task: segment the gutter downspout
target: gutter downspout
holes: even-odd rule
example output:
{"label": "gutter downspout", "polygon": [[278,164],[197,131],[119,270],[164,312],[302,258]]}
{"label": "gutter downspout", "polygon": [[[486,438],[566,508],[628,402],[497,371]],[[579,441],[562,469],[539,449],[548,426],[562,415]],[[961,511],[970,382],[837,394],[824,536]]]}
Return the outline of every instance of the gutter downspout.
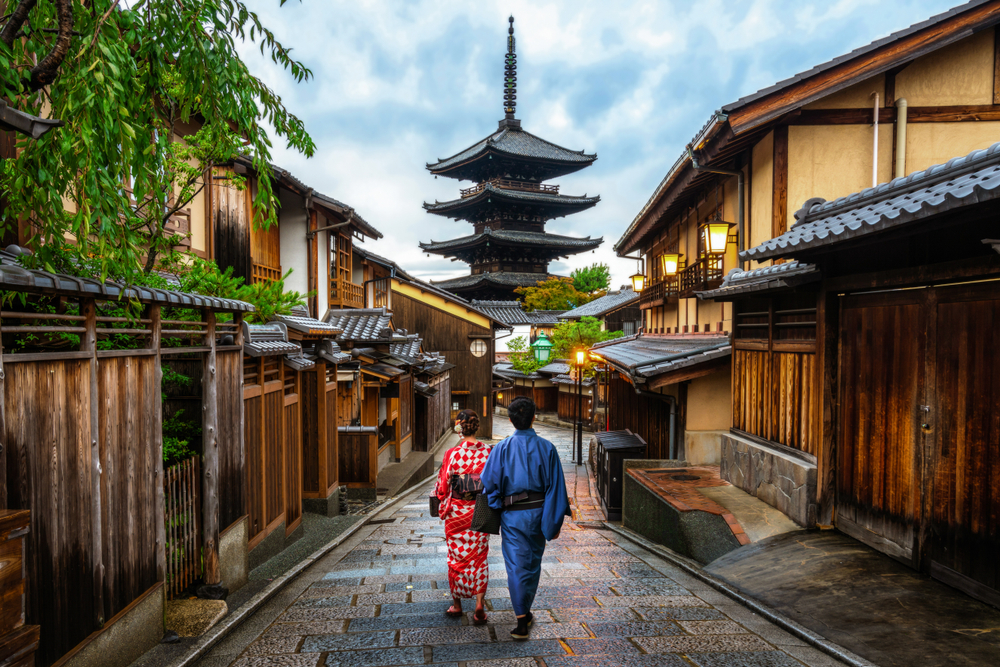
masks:
{"label": "gutter downspout", "polygon": [[738,265],[741,271],[744,269],[744,261],[742,257],[742,253],[744,249],[745,185],[745,177],[743,171],[739,170],[731,170],[700,166],[690,144],[686,148],[694,170],[737,177],[738,190],[737,195],[739,202],[737,216],[737,251]]}
{"label": "gutter downspout", "polygon": [[901,178],[905,176],[906,172],[906,134],[907,126],[908,104],[906,98],[901,98],[896,101],[897,112],[896,133],[896,150],[895,171],[894,178]]}
{"label": "gutter downspout", "polygon": [[872,188],[878,186],[878,154],[879,104],[879,93],[876,92],[871,94],[875,97],[873,117],[873,154],[872,177]]}

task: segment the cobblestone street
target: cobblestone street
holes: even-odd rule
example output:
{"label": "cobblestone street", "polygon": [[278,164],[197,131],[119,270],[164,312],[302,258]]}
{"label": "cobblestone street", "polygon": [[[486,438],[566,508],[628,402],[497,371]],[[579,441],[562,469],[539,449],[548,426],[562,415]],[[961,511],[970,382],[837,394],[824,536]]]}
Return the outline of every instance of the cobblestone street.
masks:
{"label": "cobblestone street", "polygon": [[358,667],[432,664],[472,667],[580,667],[626,665],[773,667],[840,664],[678,569],[592,520],[599,517],[585,473],[569,461],[570,432],[541,426],[539,433],[554,440],[563,457],[568,483],[575,493],[574,522],[567,522],[559,539],[547,545],[541,582],[533,610],[536,620],[529,641],[513,642],[508,634],[515,622],[507,589],[499,537],[490,538],[489,625],[473,627],[470,616],[449,619],[444,613],[450,603],[443,524],[428,515],[425,500],[429,486],[412,495],[380,524],[368,526],[340,550],[317,564],[296,593],[273,606],[267,618],[251,619],[198,664],[204,667],[222,665],[253,667],[260,665]]}

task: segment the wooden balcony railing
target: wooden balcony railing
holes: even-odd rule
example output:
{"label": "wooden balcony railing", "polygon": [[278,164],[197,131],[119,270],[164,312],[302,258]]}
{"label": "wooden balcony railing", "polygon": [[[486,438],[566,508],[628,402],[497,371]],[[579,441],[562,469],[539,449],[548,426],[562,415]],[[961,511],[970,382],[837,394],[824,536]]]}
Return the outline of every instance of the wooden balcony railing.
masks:
{"label": "wooden balcony railing", "polygon": [[694,292],[717,288],[721,284],[724,277],[723,268],[723,257],[703,257],[682,271],[680,275],[680,291],[679,296],[683,298],[694,296]]}
{"label": "wooden balcony railing", "polygon": [[504,189],[526,191],[539,192],[551,194],[559,194],[559,185],[547,185],[539,183],[534,183],[501,179],[498,178],[478,184],[472,187],[460,190],[461,198],[470,197],[482,191],[487,184]]}
{"label": "wooden balcony railing", "polygon": [[678,277],[674,276],[649,285],[647,285],[643,290],[640,297],[640,309],[646,309],[666,305],[666,304],[676,302],[678,295]]}
{"label": "wooden balcony railing", "polygon": [[332,279],[330,283],[329,302],[330,307],[343,308],[364,308],[365,304],[364,291],[362,286],[345,280]]}
{"label": "wooden balcony railing", "polygon": [[391,287],[390,278],[387,276],[373,281],[373,308],[382,308],[380,307],[390,308],[390,291]]}
{"label": "wooden balcony railing", "polygon": [[282,277],[281,267],[272,267],[253,261],[252,264],[252,284],[264,282],[274,282],[280,280]]}

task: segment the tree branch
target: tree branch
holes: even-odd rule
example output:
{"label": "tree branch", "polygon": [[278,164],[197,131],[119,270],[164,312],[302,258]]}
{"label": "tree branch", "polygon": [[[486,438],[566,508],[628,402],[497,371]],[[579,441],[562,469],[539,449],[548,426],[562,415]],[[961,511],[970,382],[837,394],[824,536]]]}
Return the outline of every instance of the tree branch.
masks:
{"label": "tree branch", "polygon": [[88,48],[92,48],[96,43],[101,28],[110,16],[119,3],[119,0],[115,0],[108,9],[102,16],[95,27],[93,38]]}
{"label": "tree branch", "polygon": [[0,34],[0,40],[10,49],[13,45],[17,33],[28,17],[29,12],[36,6],[38,0],[20,0],[18,5],[10,16],[10,20],[6,24]]}
{"label": "tree branch", "polygon": [[31,70],[30,84],[31,90],[37,91],[52,83],[55,79],[59,68],[69,51],[73,30],[73,23],[72,0],[54,0],[57,8],[58,26],[59,32],[52,50]]}

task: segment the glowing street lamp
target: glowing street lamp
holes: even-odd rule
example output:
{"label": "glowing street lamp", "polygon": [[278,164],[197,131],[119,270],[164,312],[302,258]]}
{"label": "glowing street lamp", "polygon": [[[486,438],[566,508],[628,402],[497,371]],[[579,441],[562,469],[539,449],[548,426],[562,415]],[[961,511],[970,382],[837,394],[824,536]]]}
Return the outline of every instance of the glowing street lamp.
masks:
{"label": "glowing street lamp", "polygon": [[719,220],[706,222],[703,226],[706,250],[708,254],[717,256],[725,253],[729,240],[729,230],[736,225]]}
{"label": "glowing street lamp", "polygon": [[679,269],[681,254],[677,253],[666,253],[661,255],[661,270],[663,275],[667,277],[677,276]]}
{"label": "glowing street lamp", "polygon": [[586,356],[586,352],[582,350],[576,352],[576,357],[577,364],[580,368],[585,364]]}
{"label": "glowing street lamp", "polygon": [[535,358],[539,363],[546,364],[550,360],[551,351],[554,346],[543,331],[539,333],[539,335],[536,341],[530,345]]}

